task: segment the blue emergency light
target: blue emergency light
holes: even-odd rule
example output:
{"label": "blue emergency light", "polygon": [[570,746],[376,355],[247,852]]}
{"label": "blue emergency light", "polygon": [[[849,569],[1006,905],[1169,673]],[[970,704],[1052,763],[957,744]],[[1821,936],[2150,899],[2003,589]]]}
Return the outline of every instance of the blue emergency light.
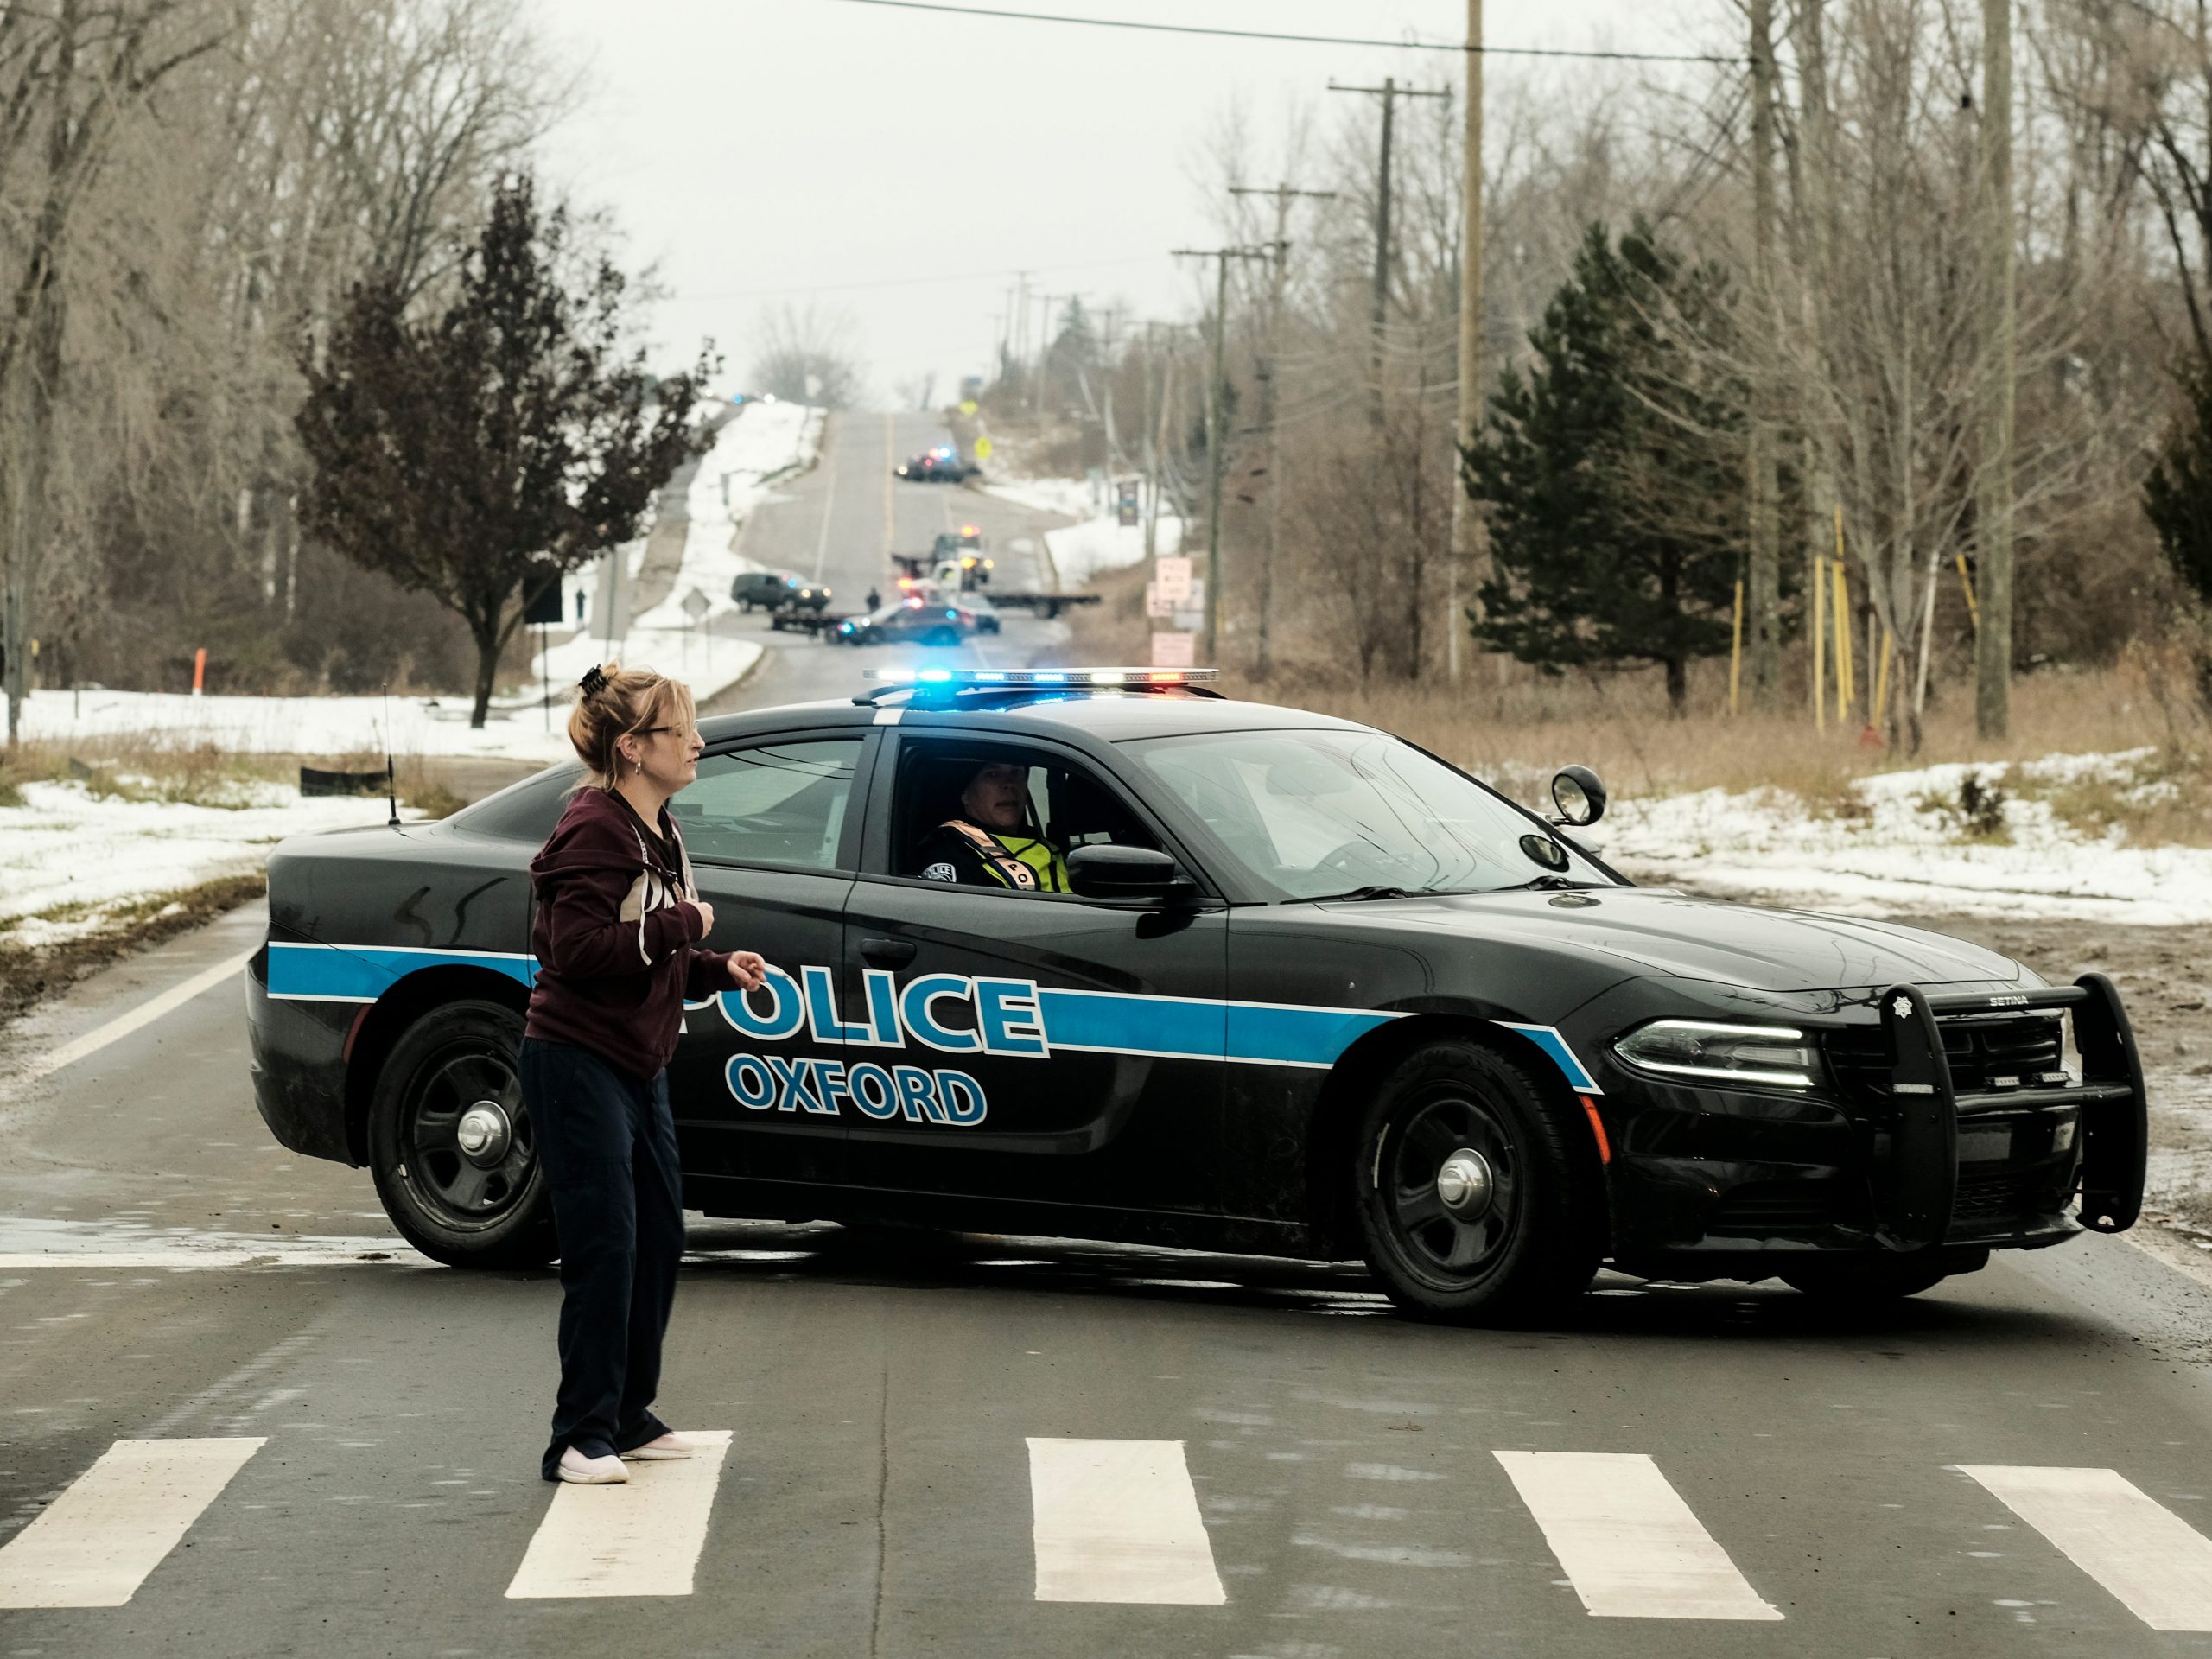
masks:
{"label": "blue emergency light", "polygon": [[933,667],[873,667],[863,670],[863,678],[887,687],[952,687],[1060,689],[1128,686],[1148,687],[1205,683],[1219,679],[1217,668],[1169,669],[1115,667],[1053,669],[977,669]]}

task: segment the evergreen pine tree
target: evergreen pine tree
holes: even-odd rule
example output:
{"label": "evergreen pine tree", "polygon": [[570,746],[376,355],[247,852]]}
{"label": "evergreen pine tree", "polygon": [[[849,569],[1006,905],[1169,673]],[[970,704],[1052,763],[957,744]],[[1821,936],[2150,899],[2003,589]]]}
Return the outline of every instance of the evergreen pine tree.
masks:
{"label": "evergreen pine tree", "polygon": [[1575,666],[1662,666],[1672,711],[1685,708],[1689,662],[1729,650],[1733,587],[1743,552],[1741,447],[1746,392],[1726,365],[1729,294],[1710,267],[1686,268],[1640,219],[1616,245],[1602,224],[1589,226],[1573,270],[1529,338],[1535,362],[1502,376],[1487,435],[1465,455],[1465,486],[1489,507],[1493,572],[1468,614],[1478,639],[1554,673]]}
{"label": "evergreen pine tree", "polygon": [[429,595],[465,620],[479,654],[471,725],[484,725],[501,655],[532,597],[555,580],[636,537],[655,495],[706,441],[694,416],[713,359],[656,381],[627,338],[632,325],[626,279],[610,264],[572,258],[566,212],[540,213],[527,176],[504,181],[442,315],[416,317],[399,284],[377,275],[354,288],[325,352],[302,354],[309,392],[295,421],[315,474],[300,505],[302,527],[343,557]]}

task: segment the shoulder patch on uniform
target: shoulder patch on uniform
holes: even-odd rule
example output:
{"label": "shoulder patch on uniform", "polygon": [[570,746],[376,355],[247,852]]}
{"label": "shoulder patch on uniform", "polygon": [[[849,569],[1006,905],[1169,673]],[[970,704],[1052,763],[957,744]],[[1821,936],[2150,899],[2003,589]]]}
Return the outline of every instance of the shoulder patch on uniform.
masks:
{"label": "shoulder patch on uniform", "polygon": [[938,861],[930,865],[922,872],[924,879],[950,883],[957,881],[957,875],[954,865],[948,861]]}

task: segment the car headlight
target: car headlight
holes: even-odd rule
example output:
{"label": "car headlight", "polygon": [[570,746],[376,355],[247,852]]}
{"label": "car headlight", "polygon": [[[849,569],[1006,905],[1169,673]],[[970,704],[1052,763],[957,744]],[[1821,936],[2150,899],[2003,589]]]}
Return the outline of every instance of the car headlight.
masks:
{"label": "car headlight", "polygon": [[1686,1020],[1660,1020],[1645,1024],[1617,1040],[1613,1050],[1621,1059],[1640,1069],[1668,1077],[1801,1089],[1815,1087],[1819,1069],[1815,1050],[1805,1032],[1788,1027],[1737,1025]]}

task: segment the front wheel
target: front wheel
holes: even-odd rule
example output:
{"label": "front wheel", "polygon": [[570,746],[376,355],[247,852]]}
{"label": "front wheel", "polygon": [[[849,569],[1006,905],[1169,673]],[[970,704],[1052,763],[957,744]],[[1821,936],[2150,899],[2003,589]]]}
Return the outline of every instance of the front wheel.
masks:
{"label": "front wheel", "polygon": [[1514,1058],[1471,1041],[1434,1042],[1408,1055],[1386,1079],[1364,1112],[1356,1145],[1356,1211],[1367,1262],[1394,1303],[1417,1318],[1470,1325],[1516,1322],[1557,1313],[1573,1303],[1593,1277],[1602,1249],[1600,1190],[1569,1132],[1528,1072]]}
{"label": "front wheel", "polygon": [[470,1001],[448,1004],[424,1015],[400,1036],[378,1075],[370,1109],[367,1135],[372,1173],[386,1213],[410,1244],[435,1260],[454,1267],[514,1268],[543,1266],[557,1253],[550,1205],[519,1082],[517,1060],[524,1027],[520,1014],[495,1002]]}

